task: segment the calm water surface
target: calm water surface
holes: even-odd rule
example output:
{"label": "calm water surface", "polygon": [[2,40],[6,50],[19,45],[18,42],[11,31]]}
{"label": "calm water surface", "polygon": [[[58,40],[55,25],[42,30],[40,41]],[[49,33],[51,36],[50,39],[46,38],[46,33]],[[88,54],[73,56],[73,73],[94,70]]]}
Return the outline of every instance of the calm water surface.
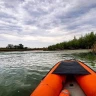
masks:
{"label": "calm water surface", "polygon": [[[81,59],[80,58],[73,55],[71,54],[75,53],[86,52],[86,50],[81,51],[75,50],[76,51],[70,50],[72,51],[50,51],[52,52],[48,51],[44,52],[45,51],[37,51],[31,52],[33,51],[25,52],[0,52],[0,96],[29,96],[31,93],[39,83],[40,81],[47,73],[52,67],[54,65],[58,62],[62,60],[71,59],[75,59],[80,60],[84,62],[96,71],[96,58],[95,60],[91,60]],[[95,64],[94,65],[94,66],[91,65]]]}

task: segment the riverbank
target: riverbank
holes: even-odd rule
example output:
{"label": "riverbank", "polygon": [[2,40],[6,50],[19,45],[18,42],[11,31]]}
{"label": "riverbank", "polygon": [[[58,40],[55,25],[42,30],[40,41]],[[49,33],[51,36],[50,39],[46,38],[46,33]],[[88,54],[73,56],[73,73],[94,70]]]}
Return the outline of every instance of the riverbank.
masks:
{"label": "riverbank", "polygon": [[18,51],[31,51],[40,50],[43,51],[40,49],[10,49],[4,48],[0,48],[0,52],[5,52]]}
{"label": "riverbank", "polygon": [[[15,51],[52,51],[52,50],[48,50],[45,48],[46,49],[42,48],[35,48],[31,49],[33,48],[27,49],[14,49],[4,48],[0,48],[0,52],[5,52],[10,51],[8,52]],[[62,51],[60,52],[65,51],[67,52],[70,51],[72,52],[72,50],[74,54],[74,50],[76,53],[77,50],[77,53],[80,52],[78,53],[82,52],[80,53],[85,52],[83,53],[87,52],[85,53],[90,52],[91,52],[91,49],[76,49],[76,50],[69,49],[71,50],[66,49],[64,50],[53,50],[55,51]]]}

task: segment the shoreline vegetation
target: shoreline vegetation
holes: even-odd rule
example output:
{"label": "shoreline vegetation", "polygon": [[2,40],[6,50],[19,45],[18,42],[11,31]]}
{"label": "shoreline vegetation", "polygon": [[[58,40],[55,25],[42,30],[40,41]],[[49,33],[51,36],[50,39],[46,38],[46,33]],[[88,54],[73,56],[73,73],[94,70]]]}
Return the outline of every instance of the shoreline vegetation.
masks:
{"label": "shoreline vegetation", "polygon": [[83,60],[87,60],[92,61],[91,66],[95,66],[96,65],[95,61],[96,63],[96,54],[95,54],[92,52],[89,52],[85,53],[81,53],[77,54],[79,53],[72,54],[77,58],[78,57]]}
{"label": "shoreline vegetation", "polygon": [[46,47],[40,48],[32,48],[24,47],[24,45],[22,44],[15,45],[11,44],[9,44],[4,48],[0,48],[0,52],[5,51],[3,52],[7,51],[5,52],[10,51],[33,51],[37,50],[48,51],[59,51],[63,50],[61,51],[66,50],[78,50],[87,49],[91,49],[91,53],[92,52],[96,54],[96,34],[94,32],[90,32],[92,33],[89,33],[84,36],[82,36],[79,38],[77,39],[74,35],[74,39],[73,39],[69,41],[65,41],[60,43],[54,44],[56,45],[51,45],[45,48]]}
{"label": "shoreline vegetation", "polygon": [[35,49],[27,48],[29,49],[12,49],[4,48],[0,48],[0,52],[4,52],[11,51],[31,51],[40,50],[42,50],[38,48],[37,50],[37,48]]}
{"label": "shoreline vegetation", "polygon": [[18,49],[12,48],[13,49],[9,48],[11,49],[7,48],[0,48],[0,52],[4,52],[17,51],[39,51],[40,50],[45,51],[47,49],[45,48],[29,48],[25,49],[27,48],[22,49]]}
{"label": "shoreline vegetation", "polygon": [[92,33],[89,33],[84,36],[82,36],[79,38],[77,39],[74,35],[74,39],[72,40],[59,43],[58,43],[54,45],[48,46],[48,50],[52,51],[59,50],[67,50],[65,49],[71,50],[84,49],[91,49],[93,53],[95,53],[96,55],[96,34],[94,32],[90,32]]}
{"label": "shoreline vegetation", "polygon": [[92,52],[96,54],[96,42],[95,42],[92,47]]}
{"label": "shoreline vegetation", "polygon": [[41,50],[45,50],[47,48],[32,48],[24,47],[24,45],[22,44],[17,45],[9,44],[5,47],[7,48],[0,48],[0,52],[15,51],[30,51]]}

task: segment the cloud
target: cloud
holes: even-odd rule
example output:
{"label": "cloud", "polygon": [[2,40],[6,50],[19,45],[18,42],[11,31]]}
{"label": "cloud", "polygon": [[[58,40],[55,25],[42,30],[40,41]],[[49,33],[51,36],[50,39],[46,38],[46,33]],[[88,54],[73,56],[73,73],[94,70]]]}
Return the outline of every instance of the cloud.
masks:
{"label": "cloud", "polygon": [[66,41],[71,39],[75,37],[74,36],[80,37],[80,36],[90,32],[91,31],[96,31],[96,27],[95,29],[96,23],[95,21],[96,17],[95,15],[96,11],[96,0],[90,0],[92,1],[84,0],[0,0],[0,37],[1,39],[0,44],[1,46],[5,46],[10,43],[18,44],[16,43],[22,43],[26,46],[33,47],[41,47],[46,46],[60,42]]}

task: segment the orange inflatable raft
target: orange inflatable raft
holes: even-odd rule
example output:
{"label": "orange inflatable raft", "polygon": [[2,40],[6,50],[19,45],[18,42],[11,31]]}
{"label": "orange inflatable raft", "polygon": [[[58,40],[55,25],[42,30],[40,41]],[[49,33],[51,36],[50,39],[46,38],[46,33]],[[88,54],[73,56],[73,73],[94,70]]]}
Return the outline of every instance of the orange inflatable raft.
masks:
{"label": "orange inflatable raft", "polygon": [[34,91],[30,96],[96,96],[96,75],[95,71],[94,71],[86,65],[83,63],[79,61],[73,60],[65,60],[67,61],[62,61],[56,64],[50,71],[46,76],[40,83]]}

